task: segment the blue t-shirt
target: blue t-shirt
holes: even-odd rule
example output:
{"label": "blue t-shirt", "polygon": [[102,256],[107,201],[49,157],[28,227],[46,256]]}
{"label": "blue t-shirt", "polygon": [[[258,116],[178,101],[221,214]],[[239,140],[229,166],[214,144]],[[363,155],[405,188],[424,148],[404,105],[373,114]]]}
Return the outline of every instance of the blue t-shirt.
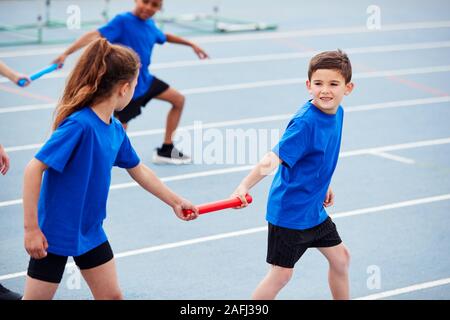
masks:
{"label": "blue t-shirt", "polygon": [[38,219],[40,228],[48,240],[48,252],[59,255],[68,256],[78,256],[96,247],[107,240],[102,224],[106,216],[106,207],[111,178],[111,171],[113,166],[124,168],[132,168],[138,165],[140,161],[119,121],[112,117],[109,125],[102,121],[90,107],[86,107],[65,119],[40,150],[34,157],[48,166],[44,174],[38,206]]}
{"label": "blue t-shirt", "polygon": [[139,76],[133,99],[137,99],[146,93],[152,84],[153,78],[149,71],[149,67],[151,60],[152,51],[155,43],[164,44],[167,40],[165,35],[156,25],[153,19],[142,20],[129,11],[115,16],[114,18],[105,25],[98,29],[101,35],[113,44],[120,44],[131,48],[139,55],[141,64]]}
{"label": "blue t-shirt", "polygon": [[273,179],[268,199],[266,219],[271,224],[287,228],[301,230],[311,228],[323,222],[328,216],[323,205],[330,182],[338,160],[341,141],[343,118],[343,109],[340,105],[335,115],[326,114],[308,101],[295,115],[289,123],[286,130],[278,144],[272,150],[283,161]]}

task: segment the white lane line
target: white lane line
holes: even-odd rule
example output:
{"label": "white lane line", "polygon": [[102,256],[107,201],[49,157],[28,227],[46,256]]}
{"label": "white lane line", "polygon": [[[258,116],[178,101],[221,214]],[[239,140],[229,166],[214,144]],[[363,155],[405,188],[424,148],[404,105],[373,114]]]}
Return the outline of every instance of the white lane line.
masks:
{"label": "white lane line", "polygon": [[[238,172],[250,170],[253,168],[253,165],[246,166],[242,166],[223,169],[219,169],[192,173],[173,176],[165,177],[161,178],[161,181],[166,182],[186,180],[191,179],[211,176],[220,175]],[[111,190],[124,189],[138,186],[137,182],[131,182],[127,183],[124,183],[112,185],[110,188]],[[0,204],[1,207],[1,201]]]}
{"label": "white lane line", "polygon": [[325,36],[350,34],[367,33],[382,33],[386,32],[425,29],[450,28],[450,20],[443,21],[438,21],[416,22],[411,23],[389,24],[384,25],[380,30],[370,30],[365,26],[359,26],[336,28],[327,28],[313,29],[297,30],[281,32],[270,32],[249,34],[231,35],[220,37],[199,37],[195,40],[199,43],[216,43],[242,41],[247,41],[291,38]]}
{"label": "white lane line", "polygon": [[17,200],[4,201],[0,202],[0,207],[4,207],[16,205],[21,205],[22,203],[22,199],[15,199]]}
{"label": "white lane line", "polygon": [[43,144],[42,143],[40,144],[34,144],[18,146],[11,147],[5,148],[6,152],[10,153],[11,152],[20,151],[31,150],[35,150],[40,148]]}
{"label": "white lane line", "polygon": [[[261,81],[219,86],[213,86],[185,89],[179,90],[182,94],[187,95],[208,93],[225,91],[249,89],[274,86],[302,84],[306,81],[306,78],[291,78],[289,79],[282,79],[265,81]],[[450,66],[436,66],[434,67],[415,68],[405,69],[401,69],[381,71],[375,71],[359,73],[354,74],[353,79],[359,79],[396,76],[422,74],[446,72],[450,72]],[[5,113],[19,112],[37,110],[52,109],[55,104],[39,104],[35,105],[30,105],[10,107],[0,107],[0,114]],[[448,99],[448,97],[438,97],[438,99]]]}
{"label": "white lane line", "polygon": [[[222,92],[238,90],[251,89],[269,87],[291,85],[304,84],[307,78],[290,78],[288,79],[282,79],[261,81],[244,83],[233,84],[214,86],[194,88],[181,90],[181,93],[188,95],[201,94],[217,92]],[[415,68],[388,70],[364,72],[354,74],[353,79],[360,79],[377,78],[397,76],[412,75],[438,73],[450,72],[450,65],[442,65],[444,66],[439,66]]]}
{"label": "white lane line", "polygon": [[[404,107],[442,103],[450,102],[450,96],[444,97],[435,97],[420,99],[393,101],[382,103],[362,105],[352,106],[344,108],[346,113],[358,112],[362,112],[374,110],[386,109]],[[208,123],[202,123],[201,125],[203,129],[216,128],[221,128],[231,126],[244,125],[285,120],[292,118],[292,114],[280,114],[278,115],[250,118]],[[133,137],[148,136],[162,134],[165,132],[165,128],[135,131],[128,132],[128,137]],[[34,144],[18,146],[5,147],[6,152],[12,153],[13,152],[39,149],[43,145],[42,144]],[[193,125],[178,127],[177,132],[191,131],[197,128],[194,124]]]}
{"label": "white lane line", "polygon": [[[305,52],[284,53],[278,54],[269,54],[223,58],[217,58],[205,60],[188,60],[153,64],[150,69],[154,70],[169,69],[174,68],[203,66],[218,65],[244,63],[248,63],[274,61],[290,60],[306,58],[309,58],[321,52],[320,50],[312,50]],[[405,44],[400,44],[380,46],[359,47],[353,48],[342,48],[348,54],[384,53],[389,52],[406,51],[430,49],[450,48],[450,41],[441,41],[439,42],[424,42]]]}
{"label": "white lane line", "polygon": [[[211,176],[220,175],[251,170],[253,167],[253,165],[249,165],[245,166],[242,166],[223,169],[219,169],[206,171],[197,172],[186,174],[164,177],[160,178],[161,181],[166,182],[178,181],[198,178]],[[125,183],[114,184],[110,186],[110,190],[114,190],[131,188],[139,186],[136,182],[129,182]],[[4,201],[0,202],[0,207],[4,207],[22,204],[22,199],[15,199],[17,200]]]}
{"label": "white lane line", "polygon": [[[296,59],[309,58],[320,52],[318,49],[305,52],[273,54],[269,54],[223,58],[218,58],[203,60],[186,60],[162,63],[156,63],[151,65],[151,70],[159,70],[175,68],[204,66],[221,65],[243,63],[249,63],[273,61],[291,60]],[[358,47],[352,48],[344,48],[343,50],[348,54],[357,54],[380,53],[406,51],[430,49],[450,48],[450,41],[440,41],[438,42],[424,42],[405,44],[400,44],[381,46]],[[40,79],[49,79],[64,78],[68,76],[69,72],[61,70],[57,72],[45,75]],[[5,83],[9,82],[8,78],[0,77],[0,83]]]}
{"label": "white lane line", "polygon": [[[443,96],[439,97],[435,97],[416,99],[403,100],[386,102],[347,107],[345,108],[346,112],[356,112],[372,110],[385,109],[401,107],[430,104],[437,103],[450,102],[450,96]],[[0,107],[0,113],[10,113],[26,111],[30,111],[50,109],[54,109],[57,104],[37,104],[35,105],[28,105],[12,107]],[[226,121],[231,122],[235,121],[238,125],[238,121],[243,121],[242,124],[247,123],[244,121],[251,121],[255,119],[256,123],[261,119],[267,118],[268,119],[282,120],[286,119],[293,114],[284,114],[277,116],[270,116],[258,118],[253,118],[238,120]],[[165,129],[152,129],[154,130],[138,131],[141,132],[148,132],[149,135],[163,133]],[[134,133],[132,131],[129,135]]]}
{"label": "white lane line", "polygon": [[264,226],[265,227],[259,227],[253,228],[237,231],[219,234],[187,240],[155,246],[134,250],[124,252],[117,255],[118,258],[133,256],[142,254],[164,250],[176,248],[195,244],[212,241],[229,238],[239,237],[245,235],[266,231],[268,227]]}
{"label": "white lane line", "polygon": [[[181,241],[146,247],[138,249],[126,251],[121,253],[115,254],[116,258],[128,257],[137,255],[182,247],[195,244],[219,240],[229,238],[234,238],[242,236],[266,231],[268,226],[262,226],[260,227],[250,228],[231,232],[223,233]],[[365,208],[343,212],[332,214],[329,215],[334,219],[336,219],[384,211],[401,208],[442,201],[450,200],[450,194],[444,194],[442,195],[416,199],[373,207]],[[23,276],[27,273],[24,272],[18,272],[0,276],[0,281],[16,278]],[[65,266],[70,267],[75,264],[70,263]]]}
{"label": "white lane line", "polygon": [[354,300],[376,300],[391,297],[422,290],[450,284],[450,278],[446,278],[437,280],[434,281],[426,282],[401,288],[395,289],[374,294],[357,298]]}
{"label": "white lane line", "polygon": [[347,157],[361,155],[376,153],[381,152],[402,150],[416,148],[431,146],[446,144],[450,144],[450,138],[441,138],[443,139],[438,139],[419,141],[408,143],[392,145],[380,147],[361,149],[351,151],[347,151],[340,153],[340,157]]}
{"label": "white lane line", "polygon": [[[432,21],[392,24],[383,24],[382,28],[378,30],[370,30],[365,26],[358,26],[334,28],[324,28],[308,29],[287,31],[254,33],[235,35],[227,35],[204,37],[192,37],[191,40],[198,43],[218,43],[231,42],[278,39],[308,37],[353,34],[366,33],[380,33],[396,31],[423,30],[429,29],[450,28],[450,20],[443,21]],[[63,52],[67,48],[65,47],[56,47],[41,49],[34,49],[28,48],[25,50],[6,51],[0,52],[0,58],[5,58],[26,56],[49,55],[57,55]]]}
{"label": "white lane line", "polygon": [[373,104],[362,105],[350,107],[346,107],[345,110],[346,113],[351,112],[360,112],[364,111],[385,109],[405,107],[412,106],[433,104],[437,103],[441,103],[450,102],[450,96],[444,96],[440,97],[436,97],[417,99],[404,100],[385,102]]}
{"label": "white lane line", "polygon": [[334,218],[340,218],[360,215],[377,212],[381,212],[389,210],[425,204],[442,201],[446,201],[450,200],[450,194],[445,194],[436,196],[429,197],[416,199],[394,203],[379,206],[360,209],[348,211],[340,213],[337,213],[330,215]]}
{"label": "white lane line", "polygon": [[407,164],[415,164],[415,161],[411,159],[404,157],[399,156],[390,154],[385,152],[373,152],[370,154],[384,158],[395,161]]}
{"label": "white lane line", "polygon": [[0,107],[0,114],[3,113],[11,113],[29,111],[41,110],[50,109],[54,109],[56,105],[57,104],[51,103],[49,104],[44,104],[26,105],[11,107]]}
{"label": "white lane line", "polygon": [[[384,150],[392,151],[431,146],[446,144],[450,144],[450,138],[442,138],[444,139],[427,140],[404,144],[392,145],[382,147],[362,149],[350,151],[342,152],[339,154],[339,158],[343,158],[362,155],[371,154],[375,151],[381,152]],[[255,165],[247,165],[245,166],[241,166],[229,168],[197,172],[186,174],[166,177],[160,178],[164,182],[186,180],[201,177],[220,175],[238,172],[247,171],[253,168]],[[128,183],[115,184],[111,185],[110,189],[124,189],[138,186],[138,184],[134,182],[126,182]],[[4,207],[22,204],[22,199],[4,201],[0,202],[0,207]]]}

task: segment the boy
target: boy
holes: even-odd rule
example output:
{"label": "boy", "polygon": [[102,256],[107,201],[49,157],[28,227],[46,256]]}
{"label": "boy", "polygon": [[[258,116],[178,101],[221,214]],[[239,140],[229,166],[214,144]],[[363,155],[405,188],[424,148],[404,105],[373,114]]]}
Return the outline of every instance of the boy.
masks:
{"label": "boy", "polygon": [[274,299],[278,293],[289,281],[293,273],[294,265],[308,248],[315,247],[326,257],[329,263],[329,285],[334,299],[349,299],[348,269],[350,257],[347,249],[342,242],[335,225],[324,209],[334,204],[334,194],[329,186],[338,159],[341,140],[343,117],[343,109],[340,105],[344,95],[350,94],[353,88],[351,64],[346,54],[339,50],[319,53],[310,62],[306,86],[313,99],[308,101],[291,119],[284,134],[276,147],[263,158],[240,184],[231,197],[238,196],[244,204],[240,207],[246,206],[245,194],[257,183],[277,167],[279,168],[273,180],[268,199],[266,220],[268,221],[268,241],[267,262],[271,265],[271,269],[253,293],[252,299]]}
{"label": "boy", "polygon": [[167,116],[165,136],[161,148],[157,148],[152,161],[161,164],[186,164],[191,162],[191,158],[175,148],[172,141],[172,136],[178,126],[184,106],[185,97],[166,83],[151,75],[148,70],[151,60],[152,51],[155,44],[173,43],[190,46],[200,59],[205,59],[209,56],[200,48],[196,44],[171,34],[164,34],[158,28],[152,18],[162,7],[162,0],[135,0],[135,7],[133,11],[120,14],[99,29],[87,33],[70,46],[64,53],[57,58],[54,62],[62,65],[67,56],[102,36],[112,43],[125,45],[133,49],[140,57],[141,67],[137,86],[132,100],[124,110],[114,113],[126,130],[129,121],[141,113],[141,109],[153,98],[169,102],[173,106]]}

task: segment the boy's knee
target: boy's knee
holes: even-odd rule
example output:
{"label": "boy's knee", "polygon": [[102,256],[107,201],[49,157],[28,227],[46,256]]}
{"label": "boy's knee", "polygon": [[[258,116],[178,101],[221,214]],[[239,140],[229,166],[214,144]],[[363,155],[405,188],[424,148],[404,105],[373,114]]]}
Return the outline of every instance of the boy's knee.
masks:
{"label": "boy's knee", "polygon": [[347,272],[350,265],[350,259],[351,259],[349,250],[348,249],[344,247],[342,251],[336,259],[330,265],[334,270],[338,272],[343,273]]}

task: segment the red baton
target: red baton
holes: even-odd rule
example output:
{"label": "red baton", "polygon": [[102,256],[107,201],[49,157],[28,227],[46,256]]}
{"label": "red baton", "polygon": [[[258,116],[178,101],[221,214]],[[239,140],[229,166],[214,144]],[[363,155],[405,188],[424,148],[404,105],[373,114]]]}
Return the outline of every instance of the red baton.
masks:
{"label": "red baton", "polygon": [[[215,211],[231,208],[238,207],[242,205],[242,201],[238,198],[234,198],[236,199],[227,199],[209,203],[204,204],[197,206],[197,208],[199,212],[199,214],[203,214]],[[253,199],[248,193],[245,197],[248,203],[250,204]],[[192,213],[193,211],[189,209],[184,209],[183,212],[186,215]]]}

